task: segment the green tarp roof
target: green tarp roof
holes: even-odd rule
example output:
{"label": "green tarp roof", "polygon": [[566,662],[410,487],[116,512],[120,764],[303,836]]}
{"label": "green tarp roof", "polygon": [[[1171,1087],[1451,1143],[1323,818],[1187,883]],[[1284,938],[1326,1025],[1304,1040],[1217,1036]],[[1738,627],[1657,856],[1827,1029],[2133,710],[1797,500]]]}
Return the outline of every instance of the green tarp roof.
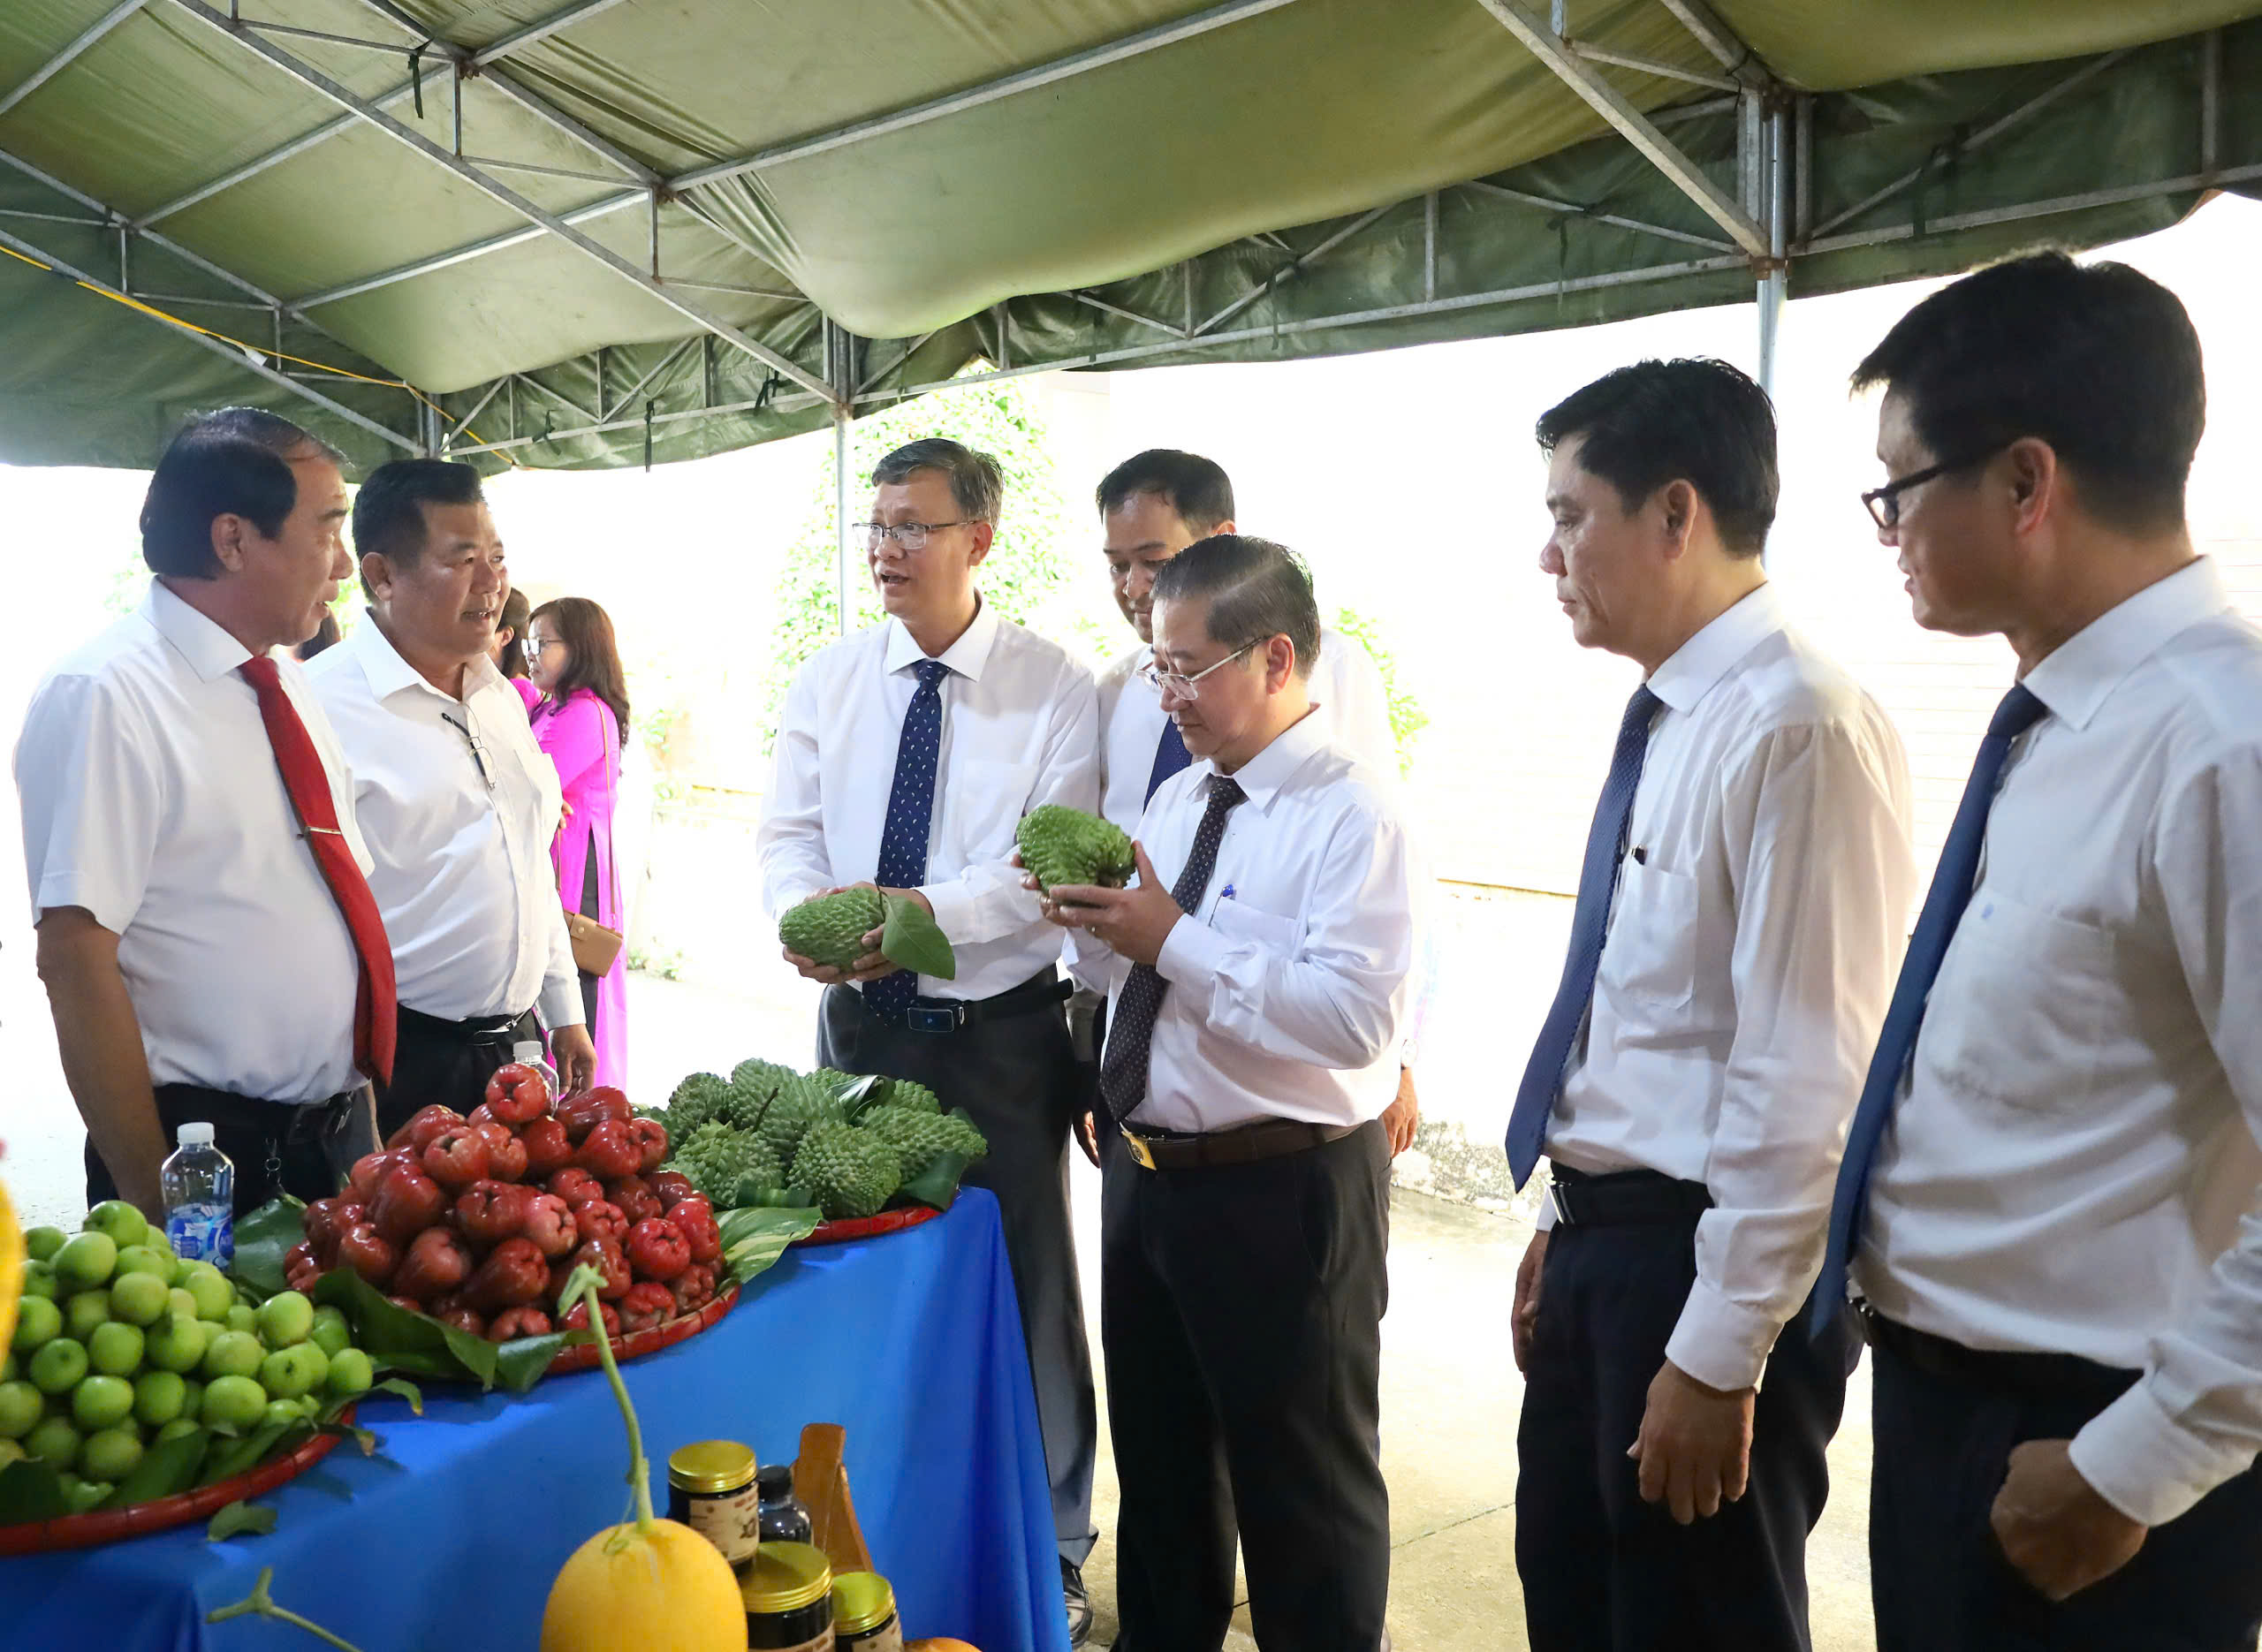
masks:
{"label": "green tarp roof", "polygon": [[[2262,5],[2213,0],[1575,0],[1567,8],[1493,0],[5,0],[0,19],[1,451],[5,460],[144,465],[182,411],[238,398],[291,410],[365,461],[443,441],[490,464],[586,466],[691,457],[810,427],[964,371],[1287,357],[1576,323],[1753,295],[1750,243],[1651,163],[1571,82],[1640,112],[1745,223],[1780,228],[1793,295],[1940,271],[2045,237],[2092,245],[2168,223],[2210,186],[2252,187],[2262,167]],[[1779,212],[1758,163],[1773,129],[1787,167]],[[240,342],[191,340],[150,310]]]}

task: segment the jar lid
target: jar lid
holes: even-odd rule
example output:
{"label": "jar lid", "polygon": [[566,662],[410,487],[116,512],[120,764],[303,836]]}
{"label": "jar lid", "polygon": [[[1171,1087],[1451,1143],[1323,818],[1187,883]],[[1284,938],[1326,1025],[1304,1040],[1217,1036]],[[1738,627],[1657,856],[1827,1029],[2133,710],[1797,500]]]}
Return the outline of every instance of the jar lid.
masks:
{"label": "jar lid", "polygon": [[833,1581],[832,1595],[836,1632],[846,1634],[858,1634],[880,1626],[896,1613],[891,1584],[883,1577],[869,1571],[842,1573]]}
{"label": "jar lid", "polygon": [[724,1492],[743,1488],[754,1479],[756,1455],[745,1444],[722,1439],[692,1443],[675,1450],[667,1461],[670,1485],[693,1492]]}
{"label": "jar lid", "polygon": [[769,1502],[781,1501],[793,1495],[794,1486],[792,1465],[780,1464],[761,1466],[757,1477],[762,1500]]}
{"label": "jar lid", "polygon": [[823,1550],[807,1543],[766,1542],[760,1547],[741,1583],[741,1595],[750,1613],[778,1613],[793,1611],[827,1599],[833,1585],[830,1562]]}

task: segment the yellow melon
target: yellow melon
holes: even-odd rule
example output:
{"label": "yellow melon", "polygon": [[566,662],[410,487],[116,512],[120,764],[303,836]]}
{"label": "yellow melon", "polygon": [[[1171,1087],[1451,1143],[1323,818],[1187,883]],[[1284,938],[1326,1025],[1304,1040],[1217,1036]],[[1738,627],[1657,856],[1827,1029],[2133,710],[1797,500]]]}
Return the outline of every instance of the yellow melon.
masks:
{"label": "yellow melon", "polygon": [[8,1347],[12,1338],[26,1257],[24,1239],[4,1186],[0,1185],[0,1351]]}
{"label": "yellow melon", "polygon": [[644,1529],[635,1520],[600,1532],[583,1543],[568,1560],[555,1581],[543,1613],[539,1652],[639,1652],[662,1643],[676,1652],[745,1652],[748,1643],[745,1607],[737,1578],[716,1546],[685,1524],[657,1519]]}

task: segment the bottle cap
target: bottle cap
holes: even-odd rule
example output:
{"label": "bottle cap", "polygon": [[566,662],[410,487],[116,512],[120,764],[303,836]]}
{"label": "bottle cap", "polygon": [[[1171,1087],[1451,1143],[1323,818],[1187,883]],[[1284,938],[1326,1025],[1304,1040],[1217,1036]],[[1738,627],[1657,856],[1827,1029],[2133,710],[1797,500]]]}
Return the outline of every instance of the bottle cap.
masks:
{"label": "bottle cap", "polygon": [[769,1502],[779,1502],[793,1495],[793,1478],[792,1466],[781,1465],[763,1466],[758,1471],[757,1482],[761,1499]]}
{"label": "bottle cap", "polygon": [[835,1633],[846,1635],[860,1634],[880,1627],[897,1614],[891,1584],[883,1577],[867,1571],[840,1573],[833,1580],[832,1595]]}
{"label": "bottle cap", "polygon": [[543,1057],[543,1049],[539,1042],[528,1040],[517,1042],[513,1047],[513,1060],[523,1065],[535,1065],[542,1064]]}
{"label": "bottle cap", "polygon": [[192,1121],[178,1125],[177,1132],[177,1145],[184,1147],[196,1145],[211,1145],[215,1140],[215,1126],[209,1122]]}
{"label": "bottle cap", "polygon": [[717,1440],[694,1443],[676,1449],[668,1459],[668,1475],[671,1485],[692,1492],[719,1493],[741,1489],[754,1481],[756,1464],[754,1451],[737,1442]]}

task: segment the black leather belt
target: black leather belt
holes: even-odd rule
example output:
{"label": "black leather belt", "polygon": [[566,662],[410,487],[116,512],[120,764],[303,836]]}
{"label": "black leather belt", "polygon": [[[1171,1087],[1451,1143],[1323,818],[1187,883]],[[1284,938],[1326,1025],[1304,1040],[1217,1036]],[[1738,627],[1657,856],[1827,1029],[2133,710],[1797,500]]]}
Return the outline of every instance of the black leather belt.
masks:
{"label": "black leather belt", "polygon": [[515,1035],[532,1012],[505,1016],[474,1018],[459,1021],[448,1020],[403,1006],[398,1010],[401,1026],[414,1027],[423,1033],[471,1045],[509,1044],[516,1042]]}
{"label": "black leather belt", "polygon": [[1264,1121],[1225,1131],[1196,1134],[1150,1133],[1120,1126],[1132,1158],[1148,1171],[1175,1171],[1249,1163],[1307,1150],[1341,1140],[1371,1125],[1327,1125],[1284,1119]]}
{"label": "black leather belt", "polygon": [[1550,1195],[1559,1225],[1585,1226],[1692,1222],[1712,1206],[1712,1198],[1704,1184],[1679,1180],[1649,1170],[1590,1175],[1558,1165],[1551,1168]]}
{"label": "black leather belt", "polygon": [[1862,1304],[1856,1307],[1865,1337],[1873,1347],[1887,1351],[1923,1373],[1935,1377],[1987,1389],[2032,1396],[2068,1396],[2090,1398],[2101,1406],[2116,1398],[2141,1376],[2139,1371],[2111,1367],[2068,1353],[1977,1349],[1886,1317]]}
{"label": "black leather belt", "polygon": [[1065,1002],[1074,991],[1072,981],[1056,978],[1049,969],[1043,975],[992,997],[977,1000],[922,997],[912,999],[905,1012],[902,1025],[911,1032],[940,1034],[954,1033],[968,1027],[1043,1010]]}

